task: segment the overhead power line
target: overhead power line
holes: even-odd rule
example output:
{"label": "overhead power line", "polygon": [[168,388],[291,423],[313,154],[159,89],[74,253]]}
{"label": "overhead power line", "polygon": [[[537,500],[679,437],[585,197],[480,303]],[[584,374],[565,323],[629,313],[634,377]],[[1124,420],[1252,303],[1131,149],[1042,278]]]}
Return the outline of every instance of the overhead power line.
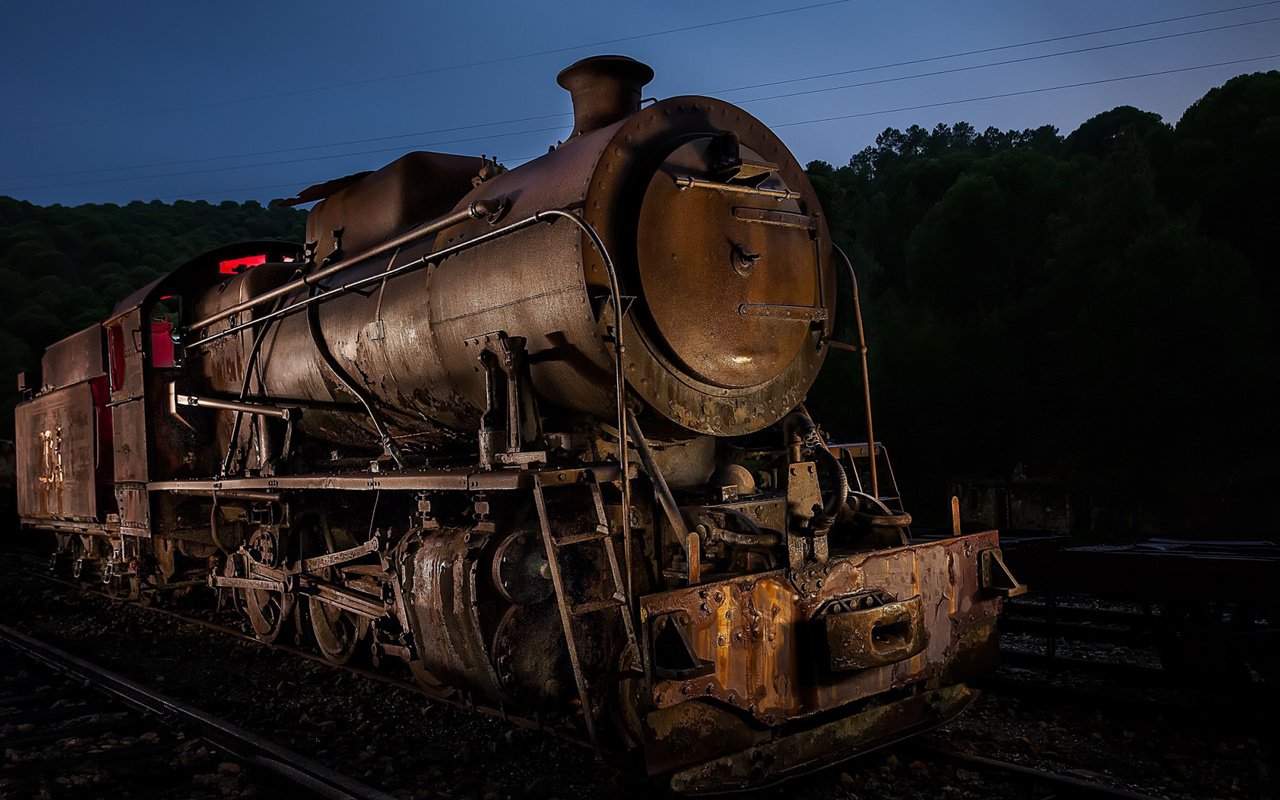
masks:
{"label": "overhead power line", "polygon": [[742,104],[816,94],[853,88],[858,88],[919,78],[930,77],[996,67],[1117,48],[1183,37],[1280,21],[1280,16],[1219,26],[1191,31],[1147,37],[1139,39],[1056,52],[919,73],[827,87],[796,91],[738,101]]}
{"label": "overhead power line", "polygon": [[468,62],[443,65],[420,70],[284,91],[132,113],[92,119],[45,124],[0,130],[4,133],[91,124],[141,116],[150,116],[253,102],[352,87],[496,64],[589,48],[635,41],[784,15],[853,2],[853,0],[828,0],[823,2],[790,8],[608,39]]}
{"label": "overhead power line", "polygon": [[960,99],[871,111],[774,124],[769,125],[772,128],[790,127],[910,111],[928,109],[981,101],[1030,95],[1061,90],[1167,75],[1268,60],[1280,59],[1280,53],[1268,55],[1179,68],[1169,69],[1117,77],[1078,82],[1018,91],[1007,92]]}
{"label": "overhead power line", "polygon": [[[234,166],[205,168],[147,175],[118,177],[13,188],[7,191],[27,191],[31,190],[142,181],[150,179],[235,171],[309,162],[331,160],[349,157],[394,152],[405,153],[405,146],[392,147],[273,161]],[[498,133],[475,137],[436,141],[411,145],[411,149],[472,142],[530,134],[563,131],[563,125]]]}
{"label": "overhead power line", "polygon": [[[739,105],[905,81],[958,73],[1136,45],[1280,21],[1280,16],[1266,19],[1235,23],[1190,31],[1160,35],[1063,51],[890,77],[829,87],[795,91],[739,101]],[[404,151],[404,145],[377,149],[338,153],[223,167],[213,167],[145,175],[108,177],[89,180],[13,187],[7,191],[25,191],[116,183],[125,183],[161,178],[235,171]],[[463,144],[530,134],[561,131],[561,126],[553,126],[419,143],[409,146],[415,148],[437,147],[442,145]],[[541,119],[556,115],[528,118]]]}
{"label": "overhead power line", "polygon": [[[888,69],[1077,39],[1269,6],[1280,5],[1280,0],[1269,0],[1263,2],[1076,33],[941,55],[868,66],[705,92],[713,96],[748,90]],[[398,134],[288,147],[260,151],[138,164],[127,166],[4,177],[0,181],[63,177],[155,168],[272,155],[449,133],[527,122],[570,117],[568,112],[523,117]],[[1165,38],[1172,38],[1275,21],[1271,18],[1100,46],[1096,49],[1123,46]],[[942,71],[935,73],[923,73],[871,82],[809,91],[825,91],[946,73]],[[955,71],[1016,62],[1017,60],[959,68]],[[785,94],[755,99],[760,101],[797,95]],[[1054,57],[1063,53],[1029,57],[1025,60]],[[489,137],[478,137],[473,140],[456,140],[450,143],[482,140]],[[17,187],[9,191],[23,190],[30,187]],[[1069,53],[1082,52],[1093,48],[1086,48]],[[347,154],[333,154],[337,158]],[[57,184],[57,186],[81,184]]]}
{"label": "overhead power line", "polygon": [[1280,0],[1269,0],[1263,2],[1136,23],[1073,34],[1063,35],[1024,42],[989,47],[936,56],[925,57],[873,66],[856,68],[817,75],[779,80],[720,90],[712,94],[721,94],[839,76],[903,66],[910,66],[950,59],[990,53],[1123,31],[1259,8],[1280,4]]}
{"label": "overhead power line", "polygon": [[398,134],[309,145],[294,146],[270,150],[215,156],[208,156],[119,167],[98,168],[90,170],[72,171],[0,178],[0,180],[22,180],[38,178],[73,176],[182,165],[296,152],[357,144],[363,144],[444,133],[450,133],[517,123],[571,117],[570,112],[528,116],[505,120],[471,124]]}
{"label": "overhead power line", "polygon": [[[1107,78],[949,100],[811,119],[766,124],[771,128],[780,128],[827,123],[837,121],[959,105],[1013,97],[1024,96],[1168,75],[1270,60],[1280,60],[1280,53],[1267,55]],[[213,196],[309,185],[320,181],[303,179],[294,182],[267,186],[249,187],[193,192],[167,196],[168,200],[181,199],[187,195]],[[503,159],[504,163],[515,164],[534,159],[542,154]]]}

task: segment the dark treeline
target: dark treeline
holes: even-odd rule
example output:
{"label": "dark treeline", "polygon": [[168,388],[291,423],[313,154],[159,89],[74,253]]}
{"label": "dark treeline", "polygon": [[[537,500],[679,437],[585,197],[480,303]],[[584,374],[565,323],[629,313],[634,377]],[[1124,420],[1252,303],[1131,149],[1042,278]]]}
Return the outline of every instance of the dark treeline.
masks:
{"label": "dark treeline", "polygon": [[[836,237],[857,265],[869,337],[877,437],[889,445],[913,508],[942,513],[947,492],[959,480],[1019,477],[1051,482],[1128,511],[1125,527],[1212,536],[1272,530],[1280,515],[1272,498],[1277,475],[1277,270],[1280,239],[1280,71],[1237,77],[1198,100],[1175,125],[1127,105],[1095,116],[1064,138],[1055,128],[978,132],[968,124],[886,131],[842,168],[816,161],[809,166]],[[825,419],[851,421],[839,434],[862,439],[843,386],[858,385],[855,359],[842,352],[834,356],[812,403]]]}
{"label": "dark treeline", "polygon": [[195,255],[218,246],[243,239],[284,239],[301,241],[306,214],[289,208],[269,209],[254,200],[243,204],[227,201],[216,205],[205,202],[142,203],[44,207],[0,196],[0,382],[0,437],[12,437],[17,372],[37,365],[46,345],[102,320],[120,300]]}
{"label": "dark treeline", "polygon": [[[1055,128],[979,132],[966,123],[887,131],[840,168],[818,161],[808,165],[837,240],[856,261],[870,341],[877,438],[889,444],[911,510],[931,522],[945,516],[946,495],[958,481],[1026,475],[1135,510],[1138,528],[1210,535],[1269,530],[1280,518],[1271,497],[1277,454],[1276,344],[1280,337],[1277,255],[1280,236],[1280,72],[1237,77],[1199,100],[1174,126],[1132,106],[1101,113],[1064,138]],[[44,207],[0,197],[0,376],[9,381],[51,342],[102,319],[115,302],[191,255],[238,239],[302,237],[303,212],[226,201]],[[860,440],[860,380],[854,356],[834,351],[810,404],[834,436]],[[6,388],[0,426],[11,432],[13,391]]]}

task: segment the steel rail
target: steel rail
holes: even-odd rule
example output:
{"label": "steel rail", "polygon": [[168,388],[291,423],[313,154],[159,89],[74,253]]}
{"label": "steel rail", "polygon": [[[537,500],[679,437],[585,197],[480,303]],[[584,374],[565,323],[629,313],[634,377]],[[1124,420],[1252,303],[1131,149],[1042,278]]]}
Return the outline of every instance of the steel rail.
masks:
{"label": "steel rail", "polygon": [[[569,730],[511,714],[501,708],[494,708],[459,697],[455,693],[434,691],[417,681],[399,678],[375,668],[371,669],[350,664],[338,664],[315,652],[279,641],[267,642],[232,625],[188,615],[154,605],[145,605],[127,597],[118,597],[80,582],[69,581],[40,571],[23,569],[24,573],[34,578],[96,597],[113,604],[119,604],[145,612],[202,628],[246,643],[298,657],[331,668],[422,696],[432,702],[444,704],[461,711],[478,713],[526,729],[550,735],[584,748],[591,745]],[[198,581],[191,585],[207,586],[206,581]]]}
{"label": "steel rail", "polygon": [[74,680],[85,682],[151,715],[197,728],[203,737],[245,763],[265,770],[312,795],[333,800],[392,800],[391,795],[368,786],[308,758],[249,732],[229,722],[217,718],[7,626],[0,624],[0,642]]}
{"label": "steel rail", "polygon": [[993,758],[964,753],[946,748],[932,746],[916,742],[906,743],[906,748],[935,759],[946,760],[976,768],[1004,772],[1038,783],[1054,787],[1063,797],[1078,797],[1105,798],[1115,800],[1161,800],[1155,796],[1090,781],[1039,768],[1022,765]]}
{"label": "steel rail", "polygon": [[[1236,702],[1222,704],[1222,698],[1162,682],[1159,675],[1153,685],[1145,685],[1136,680],[1119,680],[1088,687],[1051,680],[1058,672],[1031,668],[1018,671],[1018,677],[1005,673],[986,675],[971,681],[974,687],[991,695],[1017,699],[1041,706],[1104,709],[1109,716],[1117,712],[1145,721],[1156,715],[1162,715],[1197,724],[1227,724],[1239,729],[1252,724],[1264,724],[1263,704],[1252,707]],[[1030,672],[1032,677],[1022,677]]]}

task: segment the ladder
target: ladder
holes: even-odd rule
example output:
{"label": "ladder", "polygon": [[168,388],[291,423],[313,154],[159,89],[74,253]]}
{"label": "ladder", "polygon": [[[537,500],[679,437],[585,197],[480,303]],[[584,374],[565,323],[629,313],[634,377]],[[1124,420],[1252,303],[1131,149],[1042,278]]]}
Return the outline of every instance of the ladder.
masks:
{"label": "ladder", "polygon": [[878,441],[871,445],[861,443],[844,445],[839,448],[847,458],[848,473],[855,490],[871,495],[870,474],[870,459],[875,457],[879,482],[877,499],[892,512],[901,514],[905,511],[887,449]]}
{"label": "ladder", "polygon": [[[614,537],[605,511],[600,484],[584,475],[594,509],[596,523],[593,529],[558,536],[550,514],[542,480],[535,480],[533,490],[545,549],[576,687],[590,740],[598,757],[601,752],[595,728],[596,707],[593,701],[592,688],[583,670],[579,652],[580,620],[590,615],[608,612],[618,613],[625,635],[624,662],[634,667],[640,665],[640,653],[631,612],[631,603],[626,591],[613,541]],[[606,591],[610,583],[613,591],[605,597],[590,599],[573,597],[562,570],[561,555],[566,549],[595,547],[603,551],[609,568],[605,577]],[[583,487],[581,483],[551,485],[559,496]]]}

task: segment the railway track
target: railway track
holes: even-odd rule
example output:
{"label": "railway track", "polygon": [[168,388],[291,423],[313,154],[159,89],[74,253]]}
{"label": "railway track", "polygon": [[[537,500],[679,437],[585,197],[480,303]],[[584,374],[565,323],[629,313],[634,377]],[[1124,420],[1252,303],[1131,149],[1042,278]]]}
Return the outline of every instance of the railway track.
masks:
{"label": "railway track", "polygon": [[[977,754],[954,749],[949,742],[936,747],[918,739],[890,747],[905,764],[915,759],[930,764],[948,765],[948,769],[934,774],[945,775],[963,770],[972,776],[966,780],[972,787],[982,786],[1004,796],[1030,797],[1039,800],[1054,798],[1119,798],[1125,800],[1154,800],[1158,797],[1107,784],[1110,777],[1058,763],[1042,767],[1005,760],[994,755],[1019,759],[1008,752]],[[417,689],[416,684],[387,673],[352,665],[333,665],[318,654],[280,641],[266,644],[228,624],[158,606],[141,606],[129,602],[131,607],[196,625],[214,632],[304,657],[354,675],[407,689]],[[1096,707],[1118,710],[1100,694],[1067,692],[1071,699],[1064,697],[1060,687],[1043,686],[1015,687],[1003,680],[990,683],[986,688],[998,695],[1019,696],[1058,705],[1081,701],[1098,700]],[[116,602],[121,601],[107,593],[30,569],[22,569],[26,576]],[[206,771],[215,770],[219,763],[234,760],[234,756],[211,756]],[[1136,714],[1142,713],[1147,704],[1135,697],[1126,706]],[[0,796],[5,796],[4,784],[0,783]],[[4,637],[0,628],[0,643]]]}
{"label": "railway track", "polygon": [[933,761],[944,761],[984,774],[992,775],[1026,785],[1038,800],[1051,800],[1055,798],[1079,798],[1087,800],[1161,800],[1154,796],[1044,769],[1003,760],[915,742],[910,742],[903,746],[907,751]]}
{"label": "railway track", "polygon": [[1280,629],[1276,620],[1259,614],[1257,608],[1210,604],[1197,616],[1159,606],[1109,602],[1086,597],[1057,598],[1051,595],[1033,600],[1021,599],[1007,603],[1001,622],[1001,651],[1004,662],[1034,669],[1068,669],[1106,674],[1109,679],[1149,686],[1196,687],[1222,694],[1274,693],[1280,672]]}
{"label": "railway track", "polygon": [[84,582],[70,581],[44,571],[24,568],[23,573],[36,579],[79,592],[91,594],[113,603],[124,603],[156,615],[195,625],[210,631],[261,647],[287,653],[363,679],[371,680],[421,695],[436,703],[442,703],[470,712],[501,719],[507,724],[552,735],[584,747],[590,745],[568,729],[508,715],[479,706],[468,704],[452,696],[429,692],[420,684],[408,677],[402,678],[377,667],[371,669],[355,663],[336,664],[321,654],[300,645],[290,644],[282,638],[273,642],[266,642],[237,626],[194,615],[186,614],[158,605],[138,603],[96,588]]}
{"label": "railway track", "polygon": [[391,800],[391,796],[229,723],[6,626],[0,625],[0,661],[5,679],[0,682],[0,745],[6,756],[0,771],[0,797],[119,797],[147,786],[153,797],[285,796],[339,800]]}

